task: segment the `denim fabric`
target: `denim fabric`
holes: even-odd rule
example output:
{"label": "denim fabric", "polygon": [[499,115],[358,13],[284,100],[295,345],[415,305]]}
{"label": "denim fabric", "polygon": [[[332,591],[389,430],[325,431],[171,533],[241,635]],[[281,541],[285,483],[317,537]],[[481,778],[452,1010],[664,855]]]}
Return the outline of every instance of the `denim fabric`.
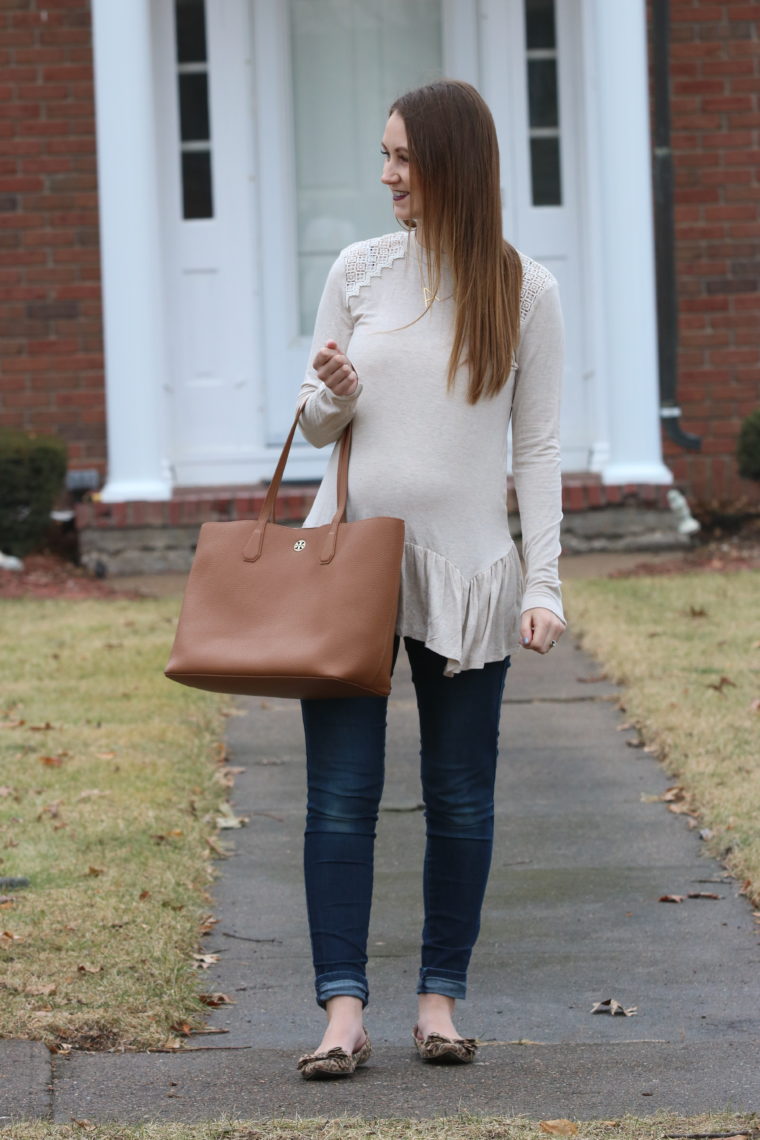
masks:
{"label": "denim fabric", "polygon": [[[458,999],[465,996],[468,963],[480,926],[480,914],[490,866],[493,837],[493,794],[498,748],[499,717],[509,658],[448,678],[443,675],[445,659],[408,637],[404,642],[411,665],[420,719],[422,784],[427,836],[423,873],[424,924],[418,993],[442,993]],[[372,894],[374,837],[383,787],[387,699],[375,697],[302,701],[306,745],[308,788],[304,857],[307,904],[318,1003],[323,1006],[330,997],[348,993],[367,1003],[366,951]]]}

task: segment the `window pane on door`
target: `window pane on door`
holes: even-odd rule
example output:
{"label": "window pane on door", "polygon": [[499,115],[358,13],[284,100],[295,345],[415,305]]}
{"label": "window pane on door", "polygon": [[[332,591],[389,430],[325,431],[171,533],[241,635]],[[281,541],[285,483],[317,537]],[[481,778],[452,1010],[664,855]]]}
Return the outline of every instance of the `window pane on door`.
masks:
{"label": "window pane on door", "polygon": [[326,273],[339,250],[350,243],[397,229],[388,192],[380,183],[381,166],[380,143],[390,102],[407,90],[439,78],[442,72],[442,0],[299,0],[290,0],[290,20],[297,199],[297,231],[301,334],[310,336]]}

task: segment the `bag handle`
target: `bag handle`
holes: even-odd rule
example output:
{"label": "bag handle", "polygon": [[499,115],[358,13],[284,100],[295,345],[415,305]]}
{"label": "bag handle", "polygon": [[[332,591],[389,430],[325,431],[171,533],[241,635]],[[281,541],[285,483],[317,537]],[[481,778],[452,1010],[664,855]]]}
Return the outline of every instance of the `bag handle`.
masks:
{"label": "bag handle", "polygon": [[[305,403],[301,403],[297,410],[294,421],[284,445],[264,502],[258,516],[254,529],[243,550],[243,560],[252,562],[258,560],[262,554],[265,531],[268,524],[275,522],[275,510],[278,493],[298,424]],[[320,558],[322,564],[328,564],[335,555],[339,524],[345,520],[348,492],[348,469],[351,445],[352,424],[350,420],[341,437],[337,477],[337,508],[324,543]]]}

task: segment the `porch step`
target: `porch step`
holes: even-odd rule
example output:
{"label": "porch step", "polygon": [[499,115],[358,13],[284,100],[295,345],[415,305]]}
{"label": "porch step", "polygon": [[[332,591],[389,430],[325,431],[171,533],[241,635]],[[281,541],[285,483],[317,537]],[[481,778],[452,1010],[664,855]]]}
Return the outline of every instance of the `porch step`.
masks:
{"label": "porch step", "polygon": [[[76,521],[82,564],[96,572],[109,575],[187,571],[190,565],[199,527],[203,522],[255,519],[264,503],[268,484],[252,486],[178,489],[170,500],[158,502],[139,501],[108,503],[95,499],[76,505]],[[563,475],[563,550],[574,553],[599,550],[663,550],[688,545],[688,541],[678,534],[675,520],[667,505],[667,486],[655,484],[603,485],[599,476],[588,471]],[[283,485],[277,500],[277,521],[296,526],[304,520],[316,495],[318,483]],[[519,536],[519,519],[512,479],[507,482],[508,503],[515,536]]]}

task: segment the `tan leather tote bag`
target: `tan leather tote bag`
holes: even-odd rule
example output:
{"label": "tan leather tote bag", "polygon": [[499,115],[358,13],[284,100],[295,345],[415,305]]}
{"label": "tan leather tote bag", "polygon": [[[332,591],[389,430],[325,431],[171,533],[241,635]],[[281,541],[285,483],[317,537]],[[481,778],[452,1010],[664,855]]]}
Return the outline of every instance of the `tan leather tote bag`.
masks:
{"label": "tan leather tote bag", "polygon": [[276,524],[274,506],[301,411],[299,407],[259,516],[255,521],[208,522],[202,525],[165,676],[184,685],[219,692],[298,698],[327,698],[389,694],[405,527],[401,519],[382,517],[346,522],[351,425],[346,428],[341,440],[337,482],[337,510],[329,525],[300,529]]}

